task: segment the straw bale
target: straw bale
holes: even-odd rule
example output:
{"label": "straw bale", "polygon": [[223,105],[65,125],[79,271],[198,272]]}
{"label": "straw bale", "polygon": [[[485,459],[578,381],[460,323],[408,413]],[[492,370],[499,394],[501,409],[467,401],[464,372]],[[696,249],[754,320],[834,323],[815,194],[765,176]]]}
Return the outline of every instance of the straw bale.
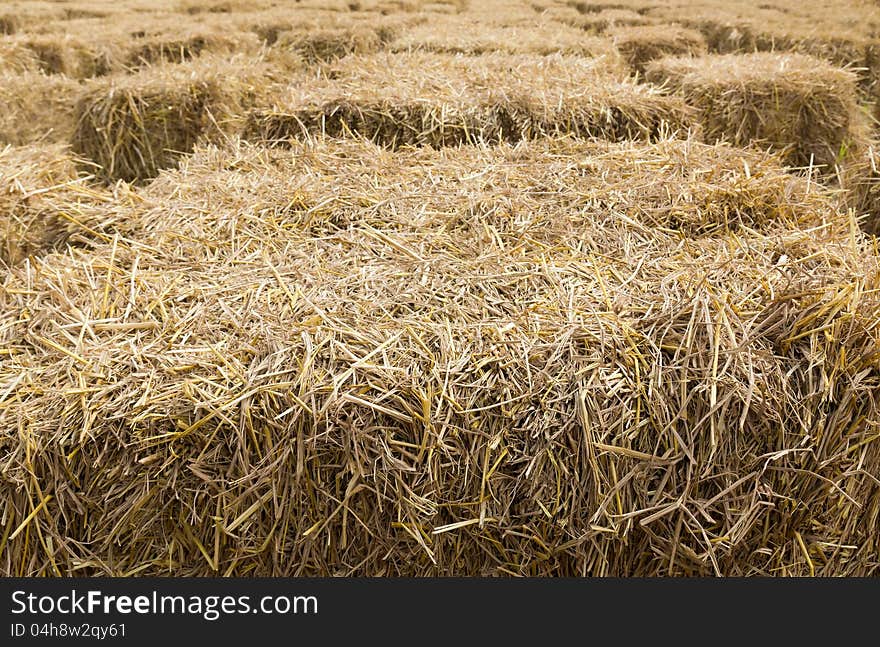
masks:
{"label": "straw bale", "polygon": [[25,72],[20,74],[0,74],[0,144],[22,144],[40,141],[66,141],[73,131],[75,120],[74,105],[83,88],[78,81],[62,76],[54,75],[48,76],[40,72]]}
{"label": "straw bale", "polygon": [[5,35],[10,35],[16,33],[20,27],[20,22],[16,15],[9,13],[0,14],[0,34]]}
{"label": "straw bale", "polygon": [[35,71],[40,69],[40,63],[35,52],[31,49],[27,47],[19,40],[8,39],[0,40],[0,73],[7,74],[13,73],[17,74],[29,71]]}
{"label": "straw bale", "polygon": [[38,31],[54,21],[63,19],[65,15],[65,9],[57,3],[30,2],[26,5],[11,6],[5,2],[0,9],[0,35],[7,35],[20,34],[24,32]]}
{"label": "straw bale", "polygon": [[665,128],[686,128],[689,114],[683,103],[646,85],[638,85],[620,75],[610,73],[603,59],[559,56],[510,55],[460,56],[426,53],[399,53],[362,57],[349,57],[336,66],[325,79],[294,85],[268,109],[254,110],[245,131],[248,140],[278,142],[320,134],[336,136],[360,135],[387,146],[416,145],[442,146],[475,141],[513,141],[557,133],[570,133],[580,137],[597,137],[614,140],[656,138]]}
{"label": "straw bale", "polygon": [[285,32],[292,32],[284,36],[292,40],[296,35],[306,34],[311,31],[337,31],[341,35],[347,30],[351,32],[375,31],[383,42],[390,41],[401,29],[424,22],[428,17],[418,14],[380,15],[372,12],[360,13],[346,13],[310,10],[303,10],[279,12],[270,10],[251,14],[244,14],[246,19],[237,19],[238,28],[255,32],[266,45],[274,45]]}
{"label": "straw bale", "polygon": [[675,221],[681,209],[700,212],[704,188],[736,192],[748,187],[786,175],[779,165],[754,153],[684,141],[651,145],[536,141],[509,147],[383,151],[361,141],[298,144],[293,152],[243,147],[203,150],[141,191],[130,217],[143,229],[138,238],[44,257],[14,270],[0,291],[0,380],[14,386],[1,409],[5,528],[0,570],[4,575],[806,575],[877,575],[880,448],[878,258],[818,186],[789,175],[803,204],[795,220],[773,210],[795,204],[787,194],[743,214],[737,231],[724,225],[697,238],[655,223]]}
{"label": "straw bale", "polygon": [[772,34],[758,30],[748,23],[743,21],[731,22],[718,20],[710,16],[694,17],[682,20],[682,24],[697,30],[703,34],[710,52],[722,54],[729,53],[752,53],[756,51],[766,51],[785,50],[783,46],[777,47],[777,38]]}
{"label": "straw bale", "polygon": [[99,177],[109,180],[141,181],[155,176],[160,169],[174,166],[181,155],[189,153],[201,137],[218,136],[237,129],[237,120],[255,101],[265,101],[265,94],[271,92],[273,70],[259,59],[243,58],[202,60],[198,66],[186,65],[149,68],[136,75],[112,79],[94,87],[80,98],[76,106],[76,127],[71,139],[73,151],[99,164]]}
{"label": "straw bale", "polygon": [[188,82],[170,82],[160,81],[146,84],[116,81],[111,87],[95,90],[80,99],[76,107],[77,123],[71,142],[75,151],[101,164],[101,175],[108,179],[139,180],[154,176],[160,169],[173,165],[181,154],[189,153],[210,124],[209,107],[219,97],[219,88],[211,81],[193,80]]}
{"label": "straw bale", "polygon": [[7,146],[0,150],[0,231],[3,242],[0,252],[0,265],[9,266],[20,262],[32,254],[42,253],[66,243],[82,245],[89,238],[101,235],[96,231],[105,228],[109,222],[104,207],[112,200],[109,194],[88,184],[89,176],[81,173],[82,160],[76,160],[64,146],[56,145]]}
{"label": "straw bale", "polygon": [[[534,3],[511,3],[504,0],[482,0],[478,2],[470,3],[465,13],[476,21],[484,24],[498,26],[535,22],[536,14],[543,14],[547,7],[539,7]],[[536,16],[540,19],[547,17],[545,16]]]}
{"label": "straw bale", "polygon": [[411,13],[419,11],[423,3],[419,0],[380,0],[370,5],[369,10],[378,12],[383,15],[391,15],[401,13]]}
{"label": "straw bale", "polygon": [[275,44],[282,33],[289,31],[293,28],[293,24],[289,21],[279,22],[275,20],[268,21],[265,20],[252,24],[251,29],[260,39],[263,44],[270,46]]}
{"label": "straw bale", "polygon": [[[806,6],[806,16],[798,16],[796,21],[789,12],[781,19],[766,5],[756,12],[754,7],[742,15],[735,14],[727,17],[719,14],[720,5],[707,13],[671,10],[656,13],[657,17],[678,22],[703,33],[711,53],[794,52],[825,59],[837,65],[851,68],[858,76],[861,97],[875,105],[875,117],[880,116],[880,71],[875,34],[865,32],[865,26],[872,23],[865,16],[849,20],[820,11],[825,2]],[[815,17],[809,17],[814,13],[820,13]]]}
{"label": "straw bale", "polygon": [[844,191],[842,196],[844,206],[853,209],[860,219],[864,231],[875,236],[880,236],[880,143],[875,139],[871,139],[851,155],[848,163],[842,166],[839,172],[839,182]]}
{"label": "straw bale", "polygon": [[0,60],[19,59],[18,68],[38,69],[48,74],[62,74],[74,78],[89,78],[117,72],[126,72],[150,65],[189,61],[203,54],[228,55],[239,53],[257,53],[261,46],[257,34],[230,29],[220,31],[212,28],[184,29],[161,20],[149,21],[138,30],[133,30],[133,25],[126,21],[120,23],[92,25],[87,29],[74,30],[70,33],[25,34],[0,42]]}
{"label": "straw bale", "polygon": [[144,39],[131,47],[127,54],[127,66],[137,68],[164,63],[182,63],[198,57],[205,53],[220,55],[240,53],[255,53],[259,50],[260,44],[258,35],[247,32],[217,32],[210,30],[197,30],[189,33],[177,34],[162,33]]}
{"label": "straw bale", "polygon": [[368,25],[360,25],[355,27],[335,27],[316,29],[299,29],[283,32],[278,35],[275,47],[290,50],[297,53],[308,63],[330,62],[352,54],[366,54],[382,50],[395,35],[394,30],[386,27],[379,28]]}
{"label": "straw bale", "polygon": [[275,4],[266,1],[242,0],[181,0],[178,4],[178,11],[192,15],[196,15],[205,13],[214,14],[225,14],[247,12],[259,10]]}
{"label": "straw bale", "polygon": [[39,70],[47,74],[61,74],[74,78],[87,78],[104,75],[110,71],[114,55],[111,47],[87,43],[77,37],[55,34],[26,35],[18,39],[16,44],[31,52]]}
{"label": "straw bale", "polygon": [[657,20],[649,16],[643,15],[628,9],[605,9],[601,11],[583,14],[572,7],[554,7],[542,13],[546,17],[591,33],[602,34],[611,29],[622,27],[637,26],[656,24]]}
{"label": "straw bale", "polygon": [[442,2],[429,2],[421,5],[419,8],[420,11],[425,13],[450,15],[456,15],[460,13],[460,9],[455,4]]}
{"label": "straw bale", "polygon": [[650,9],[654,8],[650,3],[642,2],[632,2],[625,4],[616,2],[611,3],[588,2],[581,0],[571,0],[565,4],[584,15],[599,14],[609,11],[632,11],[638,14],[644,14]]}
{"label": "straw bale", "polygon": [[707,50],[705,39],[698,31],[674,25],[649,25],[618,28],[611,32],[614,44],[622,56],[623,60],[633,69],[643,75],[646,67],[650,61],[667,56],[693,56],[706,54]]}
{"label": "straw bale", "polygon": [[800,167],[817,166],[825,173],[833,173],[836,165],[843,162],[847,151],[857,146],[866,134],[866,115],[859,109],[855,73],[807,55],[775,53],[755,53],[746,55],[714,55],[692,58],[668,58],[653,62],[648,66],[646,76],[652,82],[666,84],[680,94],[688,104],[696,108],[707,140],[724,139],[740,145],[768,146],[783,152],[790,164]]}
{"label": "straw bale", "polygon": [[102,9],[70,7],[64,9],[64,18],[69,21],[100,18],[115,18],[119,15],[111,11],[107,11]]}
{"label": "straw bale", "polygon": [[442,20],[431,21],[420,26],[407,30],[391,44],[391,49],[396,51],[419,50],[444,53],[475,55],[496,52],[545,55],[555,53],[582,55],[588,57],[604,56],[612,66],[616,63],[617,53],[612,43],[607,39],[585,36],[580,30],[544,20],[523,24],[495,26],[476,22],[467,14]]}

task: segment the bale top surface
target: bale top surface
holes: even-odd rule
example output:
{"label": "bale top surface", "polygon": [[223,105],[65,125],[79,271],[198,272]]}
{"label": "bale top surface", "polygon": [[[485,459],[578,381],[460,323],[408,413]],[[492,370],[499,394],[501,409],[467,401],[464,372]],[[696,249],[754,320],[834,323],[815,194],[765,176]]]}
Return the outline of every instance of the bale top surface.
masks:
{"label": "bale top surface", "polygon": [[712,85],[741,84],[745,85],[780,84],[809,92],[823,86],[828,86],[851,95],[855,94],[857,78],[854,72],[817,58],[803,54],[786,53],[757,52],[749,54],[725,54],[690,57],[669,58],[652,64],[656,73],[676,82],[689,85]]}

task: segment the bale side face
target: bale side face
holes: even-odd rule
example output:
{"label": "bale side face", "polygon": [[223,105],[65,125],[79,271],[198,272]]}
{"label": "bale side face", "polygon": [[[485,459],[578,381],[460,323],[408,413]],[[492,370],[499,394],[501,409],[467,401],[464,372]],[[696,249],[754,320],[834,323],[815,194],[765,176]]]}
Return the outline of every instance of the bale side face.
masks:
{"label": "bale side face", "polygon": [[547,13],[552,17],[564,23],[577,27],[590,33],[603,34],[616,28],[649,25],[657,23],[656,19],[628,9],[608,9],[584,14],[570,9],[566,12],[559,9],[555,9]]}
{"label": "bale side face", "polygon": [[5,13],[0,15],[0,35],[11,35],[17,32],[20,27],[20,20],[13,14],[9,14]]}
{"label": "bale side face", "polygon": [[38,71],[40,67],[40,63],[35,53],[20,42],[15,41],[0,42],[0,69],[6,74],[18,74],[30,71]]}
{"label": "bale side face", "polygon": [[855,74],[817,59],[797,54],[758,54],[747,55],[721,55],[693,58],[670,58],[652,62],[647,69],[647,80],[672,88],[698,110],[704,134],[708,141],[723,139],[743,146],[764,145],[783,152],[790,163],[798,167],[818,166],[825,175],[832,175],[836,166],[844,161],[847,152],[860,144],[867,130],[866,117],[859,108]]}
{"label": "bale side face", "polygon": [[299,54],[307,62],[312,64],[335,61],[351,54],[366,54],[384,49],[390,34],[365,26],[354,28],[328,28],[304,31],[294,30],[279,34],[275,48],[291,50]]}
{"label": "bale side face", "polygon": [[241,120],[256,103],[266,103],[274,92],[280,76],[290,80],[277,66],[260,58],[244,57],[203,56],[197,63],[149,68],[131,76],[111,79],[96,86],[77,102],[77,123],[71,140],[73,151],[100,165],[99,175],[105,180],[142,181],[156,176],[159,170],[173,166],[181,156],[189,153],[201,138],[224,137],[241,129]]}
{"label": "bale side face", "polygon": [[0,149],[0,258],[0,266],[10,267],[33,255],[44,254],[67,243],[82,244],[86,237],[101,237],[95,230],[101,226],[95,222],[95,214],[105,208],[111,197],[103,191],[88,184],[88,177],[79,172],[79,161],[62,145],[35,145]]}
{"label": "bale side face", "polygon": [[213,30],[200,30],[189,33],[160,33],[149,37],[129,47],[125,57],[125,65],[130,68],[137,69],[156,65],[182,63],[198,58],[204,54],[220,55],[240,53],[249,54],[259,50],[259,40],[256,34],[232,30],[224,33]]}
{"label": "bale side face", "polygon": [[77,121],[71,144],[74,151],[96,162],[101,167],[100,174],[106,180],[138,181],[154,177],[159,170],[174,165],[181,155],[191,152],[196,142],[209,124],[208,109],[217,89],[207,82],[192,82],[164,87],[131,88],[111,86],[94,91],[80,99],[76,107]]}
{"label": "bale side face", "polygon": [[700,32],[682,27],[664,25],[662,26],[638,26],[614,29],[611,33],[613,42],[630,68],[644,75],[647,64],[654,60],[667,56],[696,56],[705,54],[707,50],[706,41]]}
{"label": "bale side face", "polygon": [[12,144],[17,145],[38,142],[51,142],[68,141],[75,124],[74,106],[83,89],[77,81],[58,75],[47,76],[39,72],[25,72],[20,74],[0,74],[0,144]]}

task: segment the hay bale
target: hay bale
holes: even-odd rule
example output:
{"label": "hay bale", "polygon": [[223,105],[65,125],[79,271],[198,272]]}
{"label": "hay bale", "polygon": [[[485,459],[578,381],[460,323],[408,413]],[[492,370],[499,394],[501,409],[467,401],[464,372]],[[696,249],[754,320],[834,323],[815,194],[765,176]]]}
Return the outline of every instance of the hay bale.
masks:
{"label": "hay bale", "polygon": [[617,64],[617,53],[610,40],[586,36],[578,29],[559,25],[550,21],[544,21],[510,25],[489,25],[475,22],[468,14],[424,24],[407,30],[391,44],[392,51],[406,51],[417,50],[453,54],[477,55],[496,52],[546,55],[556,53],[579,55],[593,58],[603,56],[608,60],[609,66]]}
{"label": "hay bale", "polygon": [[842,166],[839,172],[839,182],[842,189],[842,203],[844,207],[852,209],[860,219],[862,228],[866,233],[880,237],[880,152],[880,143],[875,139],[871,139],[849,155],[848,163]]}
{"label": "hay bale", "polygon": [[394,36],[393,30],[376,28],[363,26],[333,28],[292,30],[279,34],[274,48],[295,52],[307,62],[311,64],[334,61],[352,54],[366,54],[382,50]]}
{"label": "hay bale", "polygon": [[441,14],[449,16],[460,14],[460,9],[455,4],[443,2],[428,2],[421,5],[419,8],[420,12],[435,14]]}
{"label": "hay bale", "polygon": [[419,14],[381,16],[371,13],[360,14],[342,13],[299,9],[295,12],[285,11],[264,11],[254,15],[246,13],[247,19],[237,21],[239,28],[256,33],[265,45],[276,45],[283,34],[289,46],[296,46],[300,41],[304,46],[308,43],[298,40],[312,32],[324,32],[324,38],[331,38],[335,35],[337,39],[344,42],[373,31],[382,43],[390,42],[404,28],[425,22],[427,18]]}
{"label": "hay bale", "polygon": [[0,35],[10,35],[16,33],[20,27],[20,22],[18,18],[15,14],[5,13],[0,15]]}
{"label": "hay bale", "polygon": [[[0,291],[0,381],[20,386],[0,412],[5,514],[10,532],[0,566],[3,575],[558,575],[868,575],[876,572],[880,409],[878,258],[820,188],[790,175],[802,203],[795,221],[775,209],[792,204],[789,192],[748,209],[764,179],[786,176],[780,166],[746,151],[681,142],[614,145],[543,140],[514,146],[388,152],[352,140],[298,146],[293,154],[256,148],[205,149],[140,192],[129,216],[143,227],[137,243],[120,239],[92,250],[53,255],[16,269]],[[668,226],[682,210],[697,214],[706,189],[738,194],[743,220],[735,232],[724,223],[699,238]]]}
{"label": "hay bale", "polygon": [[19,74],[0,74],[0,144],[25,144],[39,141],[50,142],[67,141],[74,128],[75,119],[74,106],[83,89],[78,81],[62,76],[55,75],[49,76],[39,72],[26,72]]}
{"label": "hay bale", "polygon": [[682,16],[681,24],[702,33],[710,52],[719,54],[738,53],[744,54],[759,51],[773,51],[777,49],[784,50],[784,47],[776,47],[776,35],[758,31],[750,23],[743,20],[719,20],[717,16],[708,15]]}
{"label": "hay bale", "polygon": [[639,14],[643,14],[654,8],[652,5],[640,2],[628,2],[627,4],[615,3],[610,3],[588,2],[581,0],[569,0],[566,5],[573,8],[583,15],[591,15],[600,14],[609,11],[618,11],[625,10],[632,11]]}
{"label": "hay bale", "polygon": [[492,55],[473,57],[420,53],[349,57],[330,71],[329,78],[305,84],[297,83],[268,109],[255,110],[249,118],[244,136],[252,141],[277,142],[317,135],[345,136],[360,135],[386,146],[417,145],[444,146],[470,142],[515,141],[557,133],[570,133],[580,137],[597,137],[611,140],[656,138],[665,128],[680,129],[688,126],[688,112],[684,104],[647,86],[637,84],[607,69],[604,60],[562,56]]}
{"label": "hay bale", "polygon": [[251,54],[258,52],[261,45],[256,34],[245,32],[221,32],[210,30],[201,30],[189,33],[162,33],[150,35],[131,46],[125,56],[125,66],[136,69],[154,65],[184,63],[209,53],[216,55]]}
{"label": "hay bale", "polygon": [[174,165],[180,156],[190,152],[211,123],[210,107],[219,97],[219,89],[214,82],[202,80],[181,81],[160,79],[146,84],[127,81],[115,81],[110,85],[93,90],[79,100],[76,107],[77,123],[71,142],[74,151],[98,163],[101,168],[99,172],[104,179],[134,181],[146,179],[155,176],[160,169]]}
{"label": "hay bale", "polygon": [[190,15],[211,14],[226,14],[256,11],[269,5],[269,2],[254,2],[254,0],[182,0],[178,3],[177,10]]}
{"label": "hay bale", "polygon": [[543,15],[556,21],[588,32],[601,35],[612,29],[623,27],[638,26],[656,24],[657,20],[628,9],[605,9],[598,12],[582,13],[571,7],[555,7],[546,11]]}
{"label": "hay bale", "polygon": [[73,78],[89,78],[115,73],[127,73],[147,66],[190,61],[205,54],[229,56],[238,53],[257,53],[261,47],[258,37],[252,33],[239,31],[237,27],[223,29],[211,26],[189,29],[158,17],[137,22],[126,20],[107,22],[86,21],[85,25],[72,26],[63,32],[53,30],[42,34],[22,34],[0,43],[0,55],[11,49],[27,53],[33,62],[28,69],[38,69],[48,74],[63,74]]}
{"label": "hay bale", "polygon": [[[862,98],[880,106],[880,68],[877,64],[875,24],[880,12],[860,5],[856,11],[852,4],[815,3],[801,7],[796,11],[786,11],[773,4],[746,7],[735,3],[727,5],[718,4],[707,11],[690,6],[675,6],[659,7],[651,12],[652,16],[668,22],[675,22],[702,32],[712,53],[741,53],[790,51],[825,59],[837,65],[851,68],[858,74]],[[875,117],[880,116],[880,108],[876,108]]]}
{"label": "hay bale", "polygon": [[16,6],[6,1],[2,7],[2,13],[0,13],[0,35],[17,35],[23,33],[47,32],[56,26],[55,21],[61,21],[65,19],[66,11],[60,3],[46,2],[29,2]]}
{"label": "hay bale", "polygon": [[100,223],[95,220],[99,209],[102,214],[111,196],[87,184],[89,178],[78,171],[83,162],[74,158],[66,148],[60,145],[0,147],[0,240],[0,264],[7,267],[21,262],[29,256],[58,248],[67,243],[82,245],[88,238],[101,235],[96,231],[104,228],[108,222]]}
{"label": "hay bale", "polygon": [[668,56],[693,56],[706,54],[707,48],[705,40],[699,32],[675,25],[649,25],[613,29],[611,33],[613,41],[625,62],[634,70],[640,74],[644,74],[647,64],[651,61]]}
{"label": "hay bale", "polygon": [[25,72],[32,72],[40,69],[40,63],[34,51],[23,45],[19,40],[7,40],[0,41],[0,70],[5,74],[19,74]]}
{"label": "hay bale", "polygon": [[32,53],[38,69],[46,74],[60,74],[79,79],[105,75],[110,72],[115,57],[112,45],[103,43],[88,43],[69,35],[49,34],[45,35],[27,35],[17,40],[18,44]]}
{"label": "hay bale", "polygon": [[274,45],[278,40],[281,34],[293,29],[293,24],[289,21],[278,22],[276,21],[264,21],[252,25],[251,29],[260,39],[263,44],[269,46]]}
{"label": "hay bale", "polygon": [[715,55],[693,58],[672,58],[655,61],[648,66],[646,76],[652,82],[665,84],[680,94],[688,104],[696,108],[707,140],[725,139],[739,145],[767,146],[782,151],[790,164],[801,167],[818,166],[825,174],[833,174],[836,165],[842,162],[847,150],[852,149],[864,138],[866,130],[865,116],[858,106],[855,74],[818,59],[798,54],[755,53],[747,55]]}
{"label": "hay bale", "polygon": [[141,181],[154,177],[160,169],[174,166],[181,155],[188,154],[200,139],[236,130],[238,119],[254,101],[265,100],[273,82],[272,71],[259,59],[217,59],[203,61],[197,68],[190,65],[149,68],[136,75],[108,80],[84,94],[76,104],[76,127],[71,139],[73,151],[99,164],[98,175],[105,180]]}
{"label": "hay bale", "polygon": [[64,19],[70,21],[97,19],[110,18],[114,19],[118,17],[119,14],[115,14],[111,11],[98,10],[90,8],[64,8]]}

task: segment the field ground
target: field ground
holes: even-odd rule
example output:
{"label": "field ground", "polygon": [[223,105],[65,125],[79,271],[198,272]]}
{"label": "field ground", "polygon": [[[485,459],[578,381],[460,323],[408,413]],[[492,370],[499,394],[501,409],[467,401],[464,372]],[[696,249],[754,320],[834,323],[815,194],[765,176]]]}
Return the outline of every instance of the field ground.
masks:
{"label": "field ground", "polygon": [[876,158],[880,104],[880,4],[859,1],[487,0],[125,0],[16,0],[0,4],[0,575],[775,576],[880,574],[880,173]]}

